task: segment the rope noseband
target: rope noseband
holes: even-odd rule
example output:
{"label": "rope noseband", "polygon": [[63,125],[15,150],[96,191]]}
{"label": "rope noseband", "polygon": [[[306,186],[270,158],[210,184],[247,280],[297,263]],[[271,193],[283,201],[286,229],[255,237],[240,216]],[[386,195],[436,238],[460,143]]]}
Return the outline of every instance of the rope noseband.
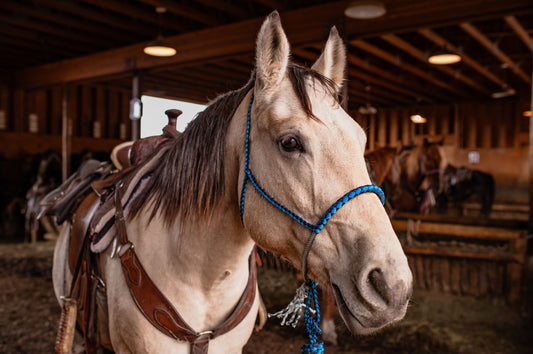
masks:
{"label": "rope noseband", "polygon": [[[254,98],[254,94],[252,93],[248,109],[247,118],[245,140],[245,150],[244,175],[240,201],[240,217],[243,224],[246,191],[248,186],[249,181],[258,193],[266,199],[269,203],[312,232],[305,246],[302,262],[302,271],[305,282],[297,291],[296,295],[287,308],[274,314],[269,314],[269,317],[275,316],[283,319],[281,325],[289,324],[295,327],[301,315],[302,308],[305,307],[305,312],[304,316],[306,324],[306,329],[309,335],[310,343],[304,345],[302,352],[324,353],[323,342],[317,342],[317,336],[321,334],[319,326],[320,316],[315,281],[307,277],[307,258],[309,254],[313,243],[316,237],[335,213],[349,201],[364,193],[374,193],[379,197],[382,204],[385,204],[385,196],[383,191],[377,185],[366,185],[358,187],[346,193],[333,204],[316,224],[310,222],[278,202],[262,188],[254,177],[250,167],[250,136],[251,114]],[[311,300],[314,304],[314,311],[311,307]]]}

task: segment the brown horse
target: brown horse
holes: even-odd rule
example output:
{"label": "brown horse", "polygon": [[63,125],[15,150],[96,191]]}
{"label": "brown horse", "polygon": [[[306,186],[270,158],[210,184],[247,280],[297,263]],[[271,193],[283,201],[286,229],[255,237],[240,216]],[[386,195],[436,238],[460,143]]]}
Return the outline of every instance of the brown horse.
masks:
{"label": "brown horse", "polygon": [[442,141],[436,142],[430,142],[425,138],[423,144],[419,146],[414,146],[404,147],[398,154],[392,163],[390,171],[386,178],[386,190],[392,209],[392,216],[399,211],[418,212],[422,214],[427,214],[435,203],[435,197],[439,189],[442,172],[445,160],[441,150]]}

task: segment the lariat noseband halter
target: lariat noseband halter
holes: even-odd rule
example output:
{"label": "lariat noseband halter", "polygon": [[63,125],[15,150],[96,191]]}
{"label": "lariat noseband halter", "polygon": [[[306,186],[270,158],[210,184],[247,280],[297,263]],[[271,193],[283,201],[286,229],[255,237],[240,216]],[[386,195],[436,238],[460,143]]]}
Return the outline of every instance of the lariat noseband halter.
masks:
{"label": "lariat noseband halter", "polygon": [[[243,224],[245,200],[248,182],[272,205],[312,232],[304,248],[302,263],[302,271],[305,281],[300,288],[297,289],[296,296],[285,309],[273,314],[267,316],[282,318],[281,325],[289,325],[296,326],[301,316],[302,307],[305,307],[304,317],[307,331],[309,336],[310,343],[306,343],[302,348],[302,353],[314,353],[321,354],[324,350],[322,341],[317,341],[317,336],[323,333],[319,327],[320,317],[316,288],[317,286],[315,281],[307,277],[307,258],[309,254],[313,243],[316,237],[335,213],[349,201],[364,193],[374,193],[379,197],[382,204],[385,204],[385,196],[383,191],[377,185],[366,185],[358,187],[350,191],[337,200],[326,212],[317,224],[314,224],[309,222],[277,201],[264,190],[258,183],[254,177],[250,168],[250,136],[251,114],[254,98],[254,94],[252,93],[248,109],[245,139],[245,151],[244,174],[240,200],[240,217]],[[311,300],[314,304],[314,309],[311,308]]]}

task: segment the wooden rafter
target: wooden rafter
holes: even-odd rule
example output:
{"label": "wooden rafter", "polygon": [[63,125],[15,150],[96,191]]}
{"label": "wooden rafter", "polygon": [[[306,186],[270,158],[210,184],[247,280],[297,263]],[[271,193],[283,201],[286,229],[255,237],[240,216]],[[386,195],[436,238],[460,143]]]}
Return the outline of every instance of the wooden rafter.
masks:
{"label": "wooden rafter", "polygon": [[[155,11],[151,12],[147,12],[135,6],[124,6],[123,3],[116,0],[83,0],[83,2],[89,3],[96,6],[113,11],[120,14],[124,14],[134,19],[139,21],[151,23],[154,27],[154,34],[161,20]],[[187,27],[183,24],[179,22],[173,21],[166,21],[164,25],[166,27],[171,28],[177,32],[181,32],[187,30]]]}
{"label": "wooden rafter", "polygon": [[196,21],[209,26],[215,26],[221,23],[219,18],[212,16],[204,11],[195,8],[189,5],[185,6],[178,2],[169,0],[141,0],[143,3],[151,5],[155,7],[165,7],[168,11],[184,17],[186,18],[190,18]]}
{"label": "wooden rafter", "polygon": [[[401,86],[394,85],[386,80],[380,79],[372,75],[364,73],[360,71],[348,68],[348,74],[372,85],[377,85],[381,87],[386,88],[398,94],[413,98],[417,98],[417,93],[414,91]],[[319,56],[313,53],[308,50],[301,48],[293,48],[293,52],[299,56],[308,58],[310,60],[315,60]],[[400,96],[394,95],[391,93],[391,98],[394,97],[394,100],[398,102],[402,102],[406,103],[413,100],[402,98]],[[350,63],[351,58],[348,58],[348,62]]]}
{"label": "wooden rafter", "polygon": [[60,23],[64,31],[66,29],[71,31],[75,31],[79,38],[82,36],[91,38],[98,37],[103,37],[108,38],[116,43],[130,39],[130,36],[125,32],[121,30],[110,31],[103,26],[92,25],[90,26],[87,22],[83,22],[71,17],[63,16],[47,11],[41,11],[34,6],[30,6],[17,2],[4,2],[0,1],[0,8],[5,12],[15,13],[27,17],[31,20],[45,21],[49,23]]}
{"label": "wooden rafter", "polygon": [[467,93],[457,89],[445,82],[429,74],[428,72],[421,69],[404,61],[400,61],[397,57],[365,41],[361,40],[354,40],[349,42],[350,44],[360,49],[376,56],[394,65],[399,67],[404,70],[421,78],[450,92],[456,95],[466,95]]}
{"label": "wooden rafter", "polygon": [[460,23],[460,27],[466,32],[474,38],[488,50],[492,54],[502,61],[504,63],[508,65],[510,69],[526,83],[531,84],[531,78],[507,55],[503,52],[501,50],[497,49],[497,45],[494,43],[485,35],[478,29],[469,22]]}
{"label": "wooden rafter", "polygon": [[142,35],[148,33],[154,29],[141,23],[133,24],[125,18],[110,14],[103,14],[86,6],[80,6],[80,4],[76,2],[67,2],[52,0],[35,0],[34,2],[38,4],[42,4],[52,8],[78,16],[81,18],[88,18],[96,22],[104,24],[112,28],[119,28],[131,32],[135,32]]}
{"label": "wooden rafter", "polygon": [[[469,66],[484,76],[500,86],[506,90],[509,86],[507,83],[495,75],[467,54],[462,53],[462,61]],[[421,35],[432,41],[440,47],[443,47],[450,50],[458,53],[460,49],[447,40],[439,35],[431,29],[422,29],[418,31]]]}
{"label": "wooden rafter", "polygon": [[[398,76],[378,67],[371,64],[362,59],[352,55],[348,57],[348,64],[356,66],[363,69],[384,79],[400,87],[404,86],[405,84]],[[429,96],[424,93],[421,93],[426,90],[419,85],[413,82],[409,82],[409,87],[413,90],[411,96],[421,100],[432,104],[435,100]],[[314,48],[316,49],[320,49],[322,48],[315,45]],[[436,94],[438,96],[443,97],[442,95]]]}
{"label": "wooden rafter", "polygon": [[[412,56],[420,61],[425,62],[427,61],[426,54],[406,41],[397,36],[393,34],[382,35],[381,38]],[[435,66],[436,69],[449,75],[465,83],[483,93],[489,96],[491,92],[485,87],[472,79],[457,71],[450,67],[440,65],[442,66]]]}
{"label": "wooden rafter", "polygon": [[515,32],[518,36],[523,42],[530,51],[533,52],[533,39],[527,32],[524,28],[516,18],[517,17],[513,16],[509,15],[510,16],[505,16],[504,18],[507,23]]}

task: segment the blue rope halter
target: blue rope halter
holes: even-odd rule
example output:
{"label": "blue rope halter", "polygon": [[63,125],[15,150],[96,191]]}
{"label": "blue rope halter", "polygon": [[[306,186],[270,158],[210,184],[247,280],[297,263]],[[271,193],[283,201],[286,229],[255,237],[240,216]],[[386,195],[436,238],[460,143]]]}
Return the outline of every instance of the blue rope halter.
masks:
{"label": "blue rope halter", "polygon": [[[385,196],[383,191],[377,185],[366,185],[358,187],[348,192],[336,201],[326,212],[317,224],[314,224],[309,222],[277,201],[264,190],[258,183],[254,177],[250,168],[250,130],[252,105],[254,100],[254,94],[252,94],[248,108],[245,141],[245,150],[244,175],[240,201],[240,216],[243,223],[245,200],[248,182],[272,205],[312,232],[306,244],[303,255],[302,266],[302,271],[305,281],[301,289],[298,289],[296,297],[287,308],[287,311],[280,311],[273,316],[283,317],[282,324],[291,324],[295,327],[301,315],[301,307],[305,305],[305,310],[304,317],[309,338],[310,343],[306,343],[302,348],[302,353],[314,353],[321,354],[324,350],[322,341],[317,341],[317,338],[322,332],[319,327],[320,317],[319,307],[317,299],[316,282],[307,277],[307,258],[315,238],[320,232],[335,213],[349,201],[364,193],[375,193],[380,199],[383,205],[385,202]],[[313,310],[311,305],[315,306]],[[287,320],[289,316],[293,317]]]}

